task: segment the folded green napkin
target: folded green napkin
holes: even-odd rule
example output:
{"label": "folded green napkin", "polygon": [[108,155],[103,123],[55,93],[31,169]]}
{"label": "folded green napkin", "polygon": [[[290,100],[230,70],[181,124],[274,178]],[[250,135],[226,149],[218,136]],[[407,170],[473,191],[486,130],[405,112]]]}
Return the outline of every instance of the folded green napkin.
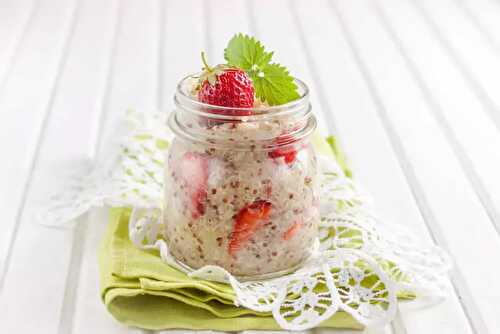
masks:
{"label": "folded green napkin", "polygon": [[[119,321],[127,325],[154,330],[180,328],[184,329],[205,330],[237,331],[250,329],[273,330],[280,329],[270,313],[261,313],[234,306],[235,294],[229,285],[190,278],[185,274],[165,264],[161,259],[157,251],[148,251],[140,250],[131,243],[128,236],[128,224],[130,209],[122,208],[112,208],[109,223],[99,254],[101,296],[109,312]],[[349,176],[350,172],[346,167],[343,157],[332,136],[326,140],[316,135],[313,141],[318,152],[335,156]],[[339,311],[329,319],[323,322],[320,327],[360,329],[364,327],[346,313]]]}
{"label": "folded green napkin", "polygon": [[[208,329],[226,331],[236,331],[250,329],[260,329],[275,330],[280,329],[271,314],[258,312],[234,306],[235,295],[230,285],[190,278],[185,274],[165,264],[155,251],[142,251],[135,247],[128,238],[128,222],[130,209],[112,208],[110,214],[110,222],[99,253],[101,292],[104,303],[111,314],[119,321],[128,325],[153,330],[179,328],[199,330]],[[334,316],[320,325],[324,327],[349,328],[361,329],[363,327],[345,312],[337,312]]]}

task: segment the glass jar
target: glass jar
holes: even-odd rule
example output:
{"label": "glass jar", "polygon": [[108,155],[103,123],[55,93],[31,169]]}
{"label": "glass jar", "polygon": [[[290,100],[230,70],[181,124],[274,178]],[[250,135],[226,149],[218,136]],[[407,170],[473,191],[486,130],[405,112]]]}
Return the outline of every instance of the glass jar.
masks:
{"label": "glass jar", "polygon": [[270,107],[263,105],[253,108],[232,108],[209,105],[198,101],[193,90],[196,78],[189,75],[179,83],[175,96],[176,107],[169,119],[169,126],[176,135],[169,149],[165,171],[165,203],[163,221],[163,234],[171,253],[180,264],[190,269],[196,269],[206,265],[216,265],[224,268],[234,275],[243,278],[262,278],[276,276],[296,269],[311,253],[316,237],[319,218],[316,156],[309,138],[316,126],[316,120],[311,110],[307,86],[300,80],[295,80],[301,94],[299,99],[283,105]]}

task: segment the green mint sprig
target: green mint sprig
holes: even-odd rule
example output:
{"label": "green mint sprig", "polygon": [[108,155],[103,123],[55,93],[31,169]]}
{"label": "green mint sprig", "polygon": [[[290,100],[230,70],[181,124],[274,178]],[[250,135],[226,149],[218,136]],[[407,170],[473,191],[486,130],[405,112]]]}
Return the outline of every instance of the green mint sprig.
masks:
{"label": "green mint sprig", "polygon": [[270,105],[280,105],[294,100],[300,97],[299,93],[297,92],[298,88],[288,70],[279,64],[275,63],[270,63],[274,52],[267,52],[262,44],[254,38],[240,33],[234,36],[229,42],[224,52],[224,57],[229,66],[234,66],[245,70],[253,81],[256,95],[261,101],[266,102]]}

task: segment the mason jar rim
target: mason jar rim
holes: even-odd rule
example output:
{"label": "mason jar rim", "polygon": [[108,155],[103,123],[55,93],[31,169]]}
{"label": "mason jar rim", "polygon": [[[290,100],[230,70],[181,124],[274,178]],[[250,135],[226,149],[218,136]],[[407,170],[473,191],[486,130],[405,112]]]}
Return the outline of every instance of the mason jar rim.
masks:
{"label": "mason jar rim", "polygon": [[293,78],[301,93],[298,99],[279,105],[244,108],[240,107],[227,107],[210,104],[199,101],[186,91],[185,86],[187,80],[196,78],[200,73],[196,73],[185,76],[178,84],[176,88],[176,93],[174,97],[174,101],[177,106],[192,113],[209,118],[214,117],[225,120],[250,120],[254,118],[259,119],[270,117],[280,117],[290,113],[296,112],[299,108],[306,107],[309,103],[309,88],[303,81],[297,78]]}
{"label": "mason jar rim", "polygon": [[[259,150],[270,150],[278,146],[284,147],[309,136],[317,125],[316,119],[312,113],[312,109],[309,100],[309,90],[306,84],[301,80],[294,78],[301,94],[298,99],[281,105],[249,108],[224,107],[200,102],[190,91],[194,84],[188,80],[195,79],[197,74],[192,74],[185,77],[179,82],[174,98],[176,108],[169,116],[168,125],[177,136],[190,141],[214,147],[227,147],[233,150],[247,151],[252,146],[260,146]],[[282,126],[288,123],[291,128],[287,133],[287,139],[276,140],[279,134],[272,134],[268,137],[262,137],[258,139],[250,139],[240,138],[235,142],[217,136],[217,132],[213,132],[211,127],[204,126],[211,122],[215,124],[248,124],[253,123],[258,124],[268,122],[281,124]]]}

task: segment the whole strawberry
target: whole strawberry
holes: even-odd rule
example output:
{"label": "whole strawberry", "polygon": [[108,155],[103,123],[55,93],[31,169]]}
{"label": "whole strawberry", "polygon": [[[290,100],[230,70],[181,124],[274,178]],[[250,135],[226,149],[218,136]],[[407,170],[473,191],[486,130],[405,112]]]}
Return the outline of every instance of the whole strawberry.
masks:
{"label": "whole strawberry", "polygon": [[[198,94],[198,98],[201,102],[213,105],[228,107],[243,108],[252,108],[254,103],[254,87],[252,81],[245,71],[238,68],[232,67],[225,65],[218,65],[212,69],[207,63],[203,51],[202,58],[204,65],[204,71],[200,78],[200,84]],[[251,115],[250,111],[231,110],[227,111],[223,110],[214,110],[213,112],[219,114],[224,114],[242,116]]]}

